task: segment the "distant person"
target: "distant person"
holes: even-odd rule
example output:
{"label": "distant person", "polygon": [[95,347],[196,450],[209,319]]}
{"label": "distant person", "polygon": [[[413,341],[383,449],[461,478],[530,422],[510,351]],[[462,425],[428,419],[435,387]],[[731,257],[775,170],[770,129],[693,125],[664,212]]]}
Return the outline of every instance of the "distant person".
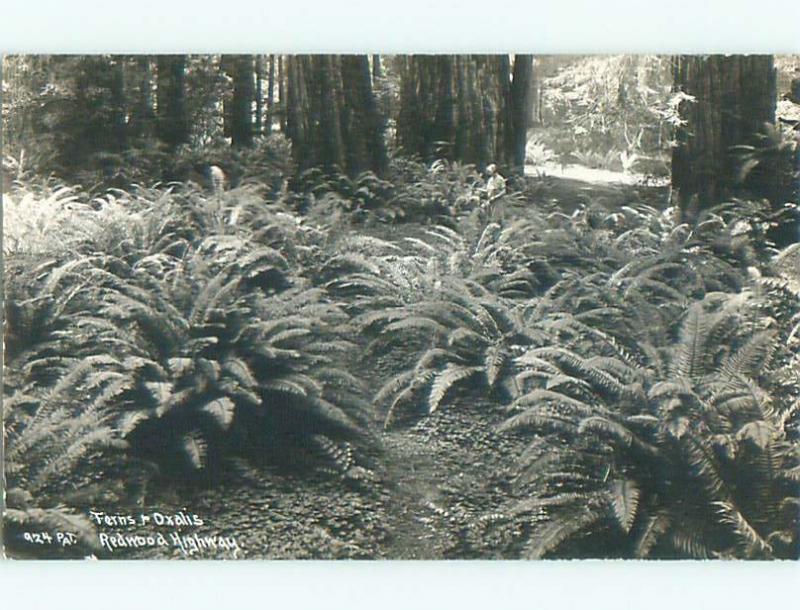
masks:
{"label": "distant person", "polygon": [[225,173],[218,165],[210,165],[208,168],[208,176],[212,190],[217,195],[221,194],[225,187],[227,178]]}
{"label": "distant person", "polygon": [[506,194],[506,182],[503,176],[499,172],[496,164],[493,163],[486,167],[486,172],[489,177],[486,185],[488,203],[491,203]]}
{"label": "distant person", "polygon": [[486,194],[487,198],[485,202],[482,206],[482,215],[484,220],[488,222],[494,221],[498,215],[502,215],[502,210],[498,210],[497,201],[506,194],[506,180],[499,172],[496,164],[492,163],[486,167],[486,174],[489,176],[486,184]]}

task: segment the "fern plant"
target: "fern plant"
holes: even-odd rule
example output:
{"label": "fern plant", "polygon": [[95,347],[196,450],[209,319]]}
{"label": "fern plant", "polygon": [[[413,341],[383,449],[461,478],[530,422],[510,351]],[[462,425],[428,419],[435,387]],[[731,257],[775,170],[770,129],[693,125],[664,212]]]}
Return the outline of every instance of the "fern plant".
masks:
{"label": "fern plant", "polygon": [[[82,556],[99,551],[97,533],[74,496],[90,488],[102,472],[111,473],[120,466],[126,445],[112,425],[110,408],[123,387],[121,367],[115,359],[105,356],[88,356],[83,358],[67,358],[61,376],[52,383],[30,380],[26,367],[8,366],[5,373],[4,420],[4,472],[5,480],[4,543],[10,555],[23,557],[55,555],[66,557]],[[104,501],[121,503],[126,492],[108,484]],[[25,533],[49,537],[56,545],[38,546],[35,541],[25,537]],[[68,545],[62,545],[57,538],[58,533],[75,535]]]}
{"label": "fern plant", "polygon": [[375,398],[375,403],[387,405],[385,424],[388,428],[408,414],[430,413],[438,409],[453,388],[470,382],[482,392],[504,393],[501,382],[514,354],[534,341],[525,324],[519,311],[475,282],[450,278],[443,278],[433,297],[416,303],[362,314],[353,321],[366,330],[375,328],[396,338],[400,335],[422,333],[429,338],[428,346],[411,369],[403,372],[386,382]]}
{"label": "fern plant", "polygon": [[713,295],[687,309],[678,342],[639,368],[600,356],[585,360],[557,348],[536,348],[518,359],[525,369],[517,378],[524,389],[503,429],[540,431],[520,460],[517,484],[532,496],[520,502],[513,511],[516,516],[547,514],[547,520],[535,520],[527,552],[537,558],[556,551],[631,556],[693,556],[797,557],[798,547],[797,529],[798,451],[786,423],[797,410],[796,399],[785,400],[764,390],[760,384],[771,382],[771,363],[775,361],[776,337],[765,320],[750,316],[748,300],[728,295]]}
{"label": "fern plant", "polygon": [[345,357],[349,352],[347,316],[322,290],[314,289],[294,269],[310,255],[292,238],[303,231],[294,219],[279,212],[256,213],[252,200],[243,193],[227,193],[218,201],[205,201],[191,191],[176,193],[139,188],[132,192],[112,191],[99,203],[98,218],[113,219],[105,233],[89,232],[71,253],[62,252],[29,269],[29,261],[20,261],[19,278],[6,293],[7,359],[19,372],[20,387],[48,387],[69,369],[73,358],[109,356],[117,363],[119,377],[111,412],[102,414],[129,444],[132,453],[174,469],[206,473],[206,466],[220,467],[225,456],[242,452],[289,462],[312,445],[307,439],[328,437],[334,442],[352,442],[360,448],[369,445],[361,384],[345,371]]}
{"label": "fern plant", "polygon": [[162,457],[170,455],[174,464],[202,471],[210,461],[216,465],[223,454],[249,447],[271,448],[270,442],[283,436],[301,442],[304,435],[329,433],[336,437],[365,439],[358,383],[334,362],[336,355],[347,351],[351,345],[343,339],[346,317],[335,305],[324,302],[322,291],[300,285],[292,289],[286,261],[279,252],[267,247],[256,247],[233,236],[215,236],[201,241],[190,257],[182,260],[164,256],[141,262],[121,285],[104,287],[101,299],[103,316],[125,329],[126,361],[132,386],[119,403],[123,410],[120,428],[133,445]]}

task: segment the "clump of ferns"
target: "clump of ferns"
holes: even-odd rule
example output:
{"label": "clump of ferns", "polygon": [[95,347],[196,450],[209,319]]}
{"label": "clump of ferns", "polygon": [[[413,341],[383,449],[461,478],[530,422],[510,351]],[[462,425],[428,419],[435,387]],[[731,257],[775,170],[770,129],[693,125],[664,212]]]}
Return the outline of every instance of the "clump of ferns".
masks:
{"label": "clump of ferns", "polygon": [[50,384],[61,374],[72,358],[109,352],[116,340],[116,327],[97,313],[93,293],[96,285],[116,276],[102,268],[108,257],[98,255],[91,257],[81,257],[64,261],[60,257],[46,258],[37,264],[11,256],[5,263],[4,334],[5,345],[4,356],[6,366],[21,373],[17,379],[28,379],[31,383]]}
{"label": "clump of ferns", "polygon": [[386,204],[386,215],[393,220],[425,219],[423,220],[449,218],[464,210],[471,209],[479,204],[482,181],[474,166],[440,159],[436,160],[428,167],[416,161],[397,158],[392,161],[390,172],[399,186],[393,199]]}
{"label": "clump of ferns", "polygon": [[98,221],[106,228],[79,250],[85,254],[98,251],[117,256],[131,264],[148,255],[164,253],[179,257],[208,236],[223,236],[232,240],[250,241],[279,250],[290,256],[298,234],[298,225],[293,216],[268,208],[260,197],[248,187],[242,187],[214,195],[198,191],[175,191],[171,189],[147,188],[135,185],[129,191],[111,189],[93,201]]}
{"label": "clump of ferns", "polygon": [[[525,221],[509,227],[506,240],[516,253],[523,265],[533,272],[546,289],[566,275],[602,273],[636,276],[657,266],[662,274],[670,268],[679,281],[678,265],[690,267],[689,275],[700,275],[710,290],[738,290],[741,286],[741,270],[716,255],[709,244],[715,234],[710,226],[703,225],[694,231],[687,225],[676,224],[672,216],[644,204],[630,204],[614,212],[595,212],[596,218],[589,225],[584,213],[578,211],[571,217],[556,211],[540,219]],[[641,276],[637,283],[649,283],[648,276]]]}
{"label": "clump of ferns", "polygon": [[[37,254],[70,245],[81,238],[76,226],[80,218],[78,212],[81,207],[78,188],[61,186],[53,189],[45,188],[40,191],[25,187],[20,188],[13,192],[3,192],[3,251],[5,255],[16,254]],[[78,216],[73,223],[69,222],[72,216]]]}
{"label": "clump of ferns", "polygon": [[[361,285],[371,294],[392,293],[399,289],[405,296],[403,302],[417,301],[440,283],[440,277],[453,276],[476,281],[496,293],[511,298],[525,298],[536,291],[535,278],[526,270],[518,267],[513,248],[504,243],[505,233],[499,224],[490,223],[475,240],[469,240],[448,227],[437,225],[422,231],[421,237],[408,237],[392,242],[368,236],[347,236],[336,243],[334,253],[321,271],[322,281],[332,288],[349,287],[357,292]],[[378,305],[392,304],[391,301],[379,301]],[[369,287],[370,279],[378,282]],[[388,281],[380,288],[382,278]]]}
{"label": "clump of ferns", "polygon": [[329,232],[336,234],[354,224],[376,218],[383,221],[394,219],[403,214],[402,210],[386,209],[386,203],[391,198],[395,188],[392,183],[379,177],[372,171],[363,172],[354,178],[349,177],[337,168],[330,170],[311,168],[301,173],[294,183],[294,191],[281,199],[290,205],[292,210],[319,225],[328,225]]}
{"label": "clump of ferns", "polygon": [[196,235],[205,235],[191,218],[191,213],[184,199],[170,189],[147,188],[134,185],[130,190],[110,189],[101,196],[96,197],[91,201],[93,219],[96,230],[84,232],[84,240],[73,249],[73,253],[82,256],[103,255],[117,257],[129,266],[150,255],[168,255],[180,257],[185,254]]}
{"label": "clump of ferns", "polygon": [[340,239],[331,247],[323,261],[313,272],[313,282],[324,289],[335,298],[341,301],[350,312],[357,314],[416,303],[429,297],[441,282],[434,261],[422,256],[407,252],[397,243],[365,235],[349,235]]}
{"label": "clump of ferns", "polygon": [[535,340],[517,307],[472,281],[444,277],[433,297],[416,303],[369,312],[356,317],[353,321],[366,331],[373,330],[395,337],[423,337],[424,347],[414,366],[388,380],[373,400],[386,410],[385,427],[389,427],[407,418],[435,412],[456,387],[468,388],[480,395],[490,395],[500,399],[509,391],[501,385],[514,356]]}
{"label": "clump of ferns", "polygon": [[533,432],[532,442],[519,461],[518,494],[529,495],[512,510],[513,516],[530,522],[529,556],[540,557],[559,552],[634,557],[796,557],[798,553],[798,491],[800,455],[785,426],[799,408],[797,400],[767,390],[776,348],[775,334],[764,320],[746,319],[749,297],[716,294],[687,308],[676,344],[652,353],[652,360],[642,367],[628,366],[619,359],[603,357],[582,358],[561,348],[536,348],[517,359],[523,370],[517,377],[523,390],[513,406],[515,412],[501,429]]}
{"label": "clump of ferns", "polygon": [[259,245],[269,247],[281,252],[295,269],[309,277],[313,277],[313,270],[323,263],[333,246],[334,232],[325,224],[319,224],[309,217],[299,215],[289,210],[280,202],[268,204],[259,197],[237,195],[242,188],[227,192],[224,196],[229,203],[227,210],[227,222],[229,226],[226,231]]}
{"label": "clump of ferns", "polygon": [[570,218],[560,213],[553,213],[541,219],[525,220],[512,224],[501,233],[501,243],[513,253],[513,264],[516,269],[527,271],[532,277],[531,282],[537,289],[539,295],[567,275],[582,274],[588,275],[599,272],[611,273],[630,260],[630,254],[609,239],[600,239],[600,231],[580,232]]}
{"label": "clump of ferns", "polygon": [[693,242],[723,261],[734,267],[743,269],[749,266],[762,266],[776,253],[774,245],[767,239],[767,234],[777,223],[782,211],[774,212],[768,200],[756,201],[733,200],[728,202],[721,203],[702,212],[692,232]]}
{"label": "clump of ferns", "polygon": [[618,260],[610,259],[602,269],[584,269],[579,267],[561,272],[561,278],[536,303],[535,310],[537,319],[548,313],[567,313],[613,333],[631,349],[637,344],[645,346],[665,344],[667,331],[692,301],[702,299],[708,294],[721,291],[734,292],[742,290],[748,282],[747,275],[743,270],[735,268],[703,248],[701,243],[690,241],[691,232],[679,234],[669,234],[670,245],[636,251]]}
{"label": "clump of ferns", "polygon": [[774,257],[766,268],[761,272],[752,273],[756,291],[761,291],[767,298],[767,314],[781,321],[783,326],[790,328],[787,338],[787,342],[800,341],[800,244],[795,244],[785,248]]}
{"label": "clump of ferns", "polygon": [[366,438],[362,424],[366,419],[360,384],[344,370],[340,360],[352,346],[345,340],[347,316],[333,303],[327,302],[323,291],[309,287],[292,277],[281,254],[269,248],[253,248],[231,236],[216,236],[205,239],[189,259],[159,260],[138,266],[134,275],[124,285],[106,287],[101,299],[103,316],[124,330],[120,336],[133,385],[121,401],[121,426],[134,448],[169,467],[205,473],[207,465],[216,468],[227,453],[258,453],[284,438],[298,447],[304,438],[318,434],[361,441]]}
{"label": "clump of ferns", "polygon": [[406,245],[414,252],[433,262],[435,273],[454,275],[476,281],[498,295],[510,298],[529,298],[539,291],[540,283],[535,274],[526,267],[524,256],[519,254],[512,241],[518,224],[505,229],[498,223],[488,223],[472,238],[463,236],[459,232],[444,226],[438,225],[424,231],[423,238],[405,238]]}
{"label": "clump of ferns", "polygon": [[616,272],[568,273],[539,298],[529,302],[526,307],[527,316],[552,335],[556,344],[585,353],[617,357],[630,364],[638,365],[646,361],[648,350],[669,340],[671,327],[693,297],[705,295],[704,286],[697,276],[678,264],[662,263],[657,259],[647,259],[624,266]]}
{"label": "clump of ferns", "polygon": [[47,532],[54,541],[57,532],[75,534],[78,539],[76,546],[61,553],[66,556],[84,555],[99,551],[94,526],[86,518],[83,497],[87,490],[100,484],[104,491],[103,501],[109,506],[123,502],[123,489],[116,489],[112,480],[97,480],[100,472],[118,473],[126,445],[113,425],[112,410],[115,401],[126,386],[125,375],[119,362],[111,356],[97,355],[81,357],[64,357],[61,375],[51,383],[43,383],[12,364],[6,367],[4,399],[4,463],[5,483],[4,540],[10,553],[28,557],[36,546],[21,539],[24,532]]}
{"label": "clump of ferns", "polygon": [[[97,252],[123,254],[132,249],[137,256],[141,250],[150,248],[159,238],[158,230],[177,209],[170,192],[144,188],[141,195],[136,187],[130,192],[112,188],[102,196],[91,198],[77,187],[60,186],[39,191],[22,190],[4,198],[3,214],[4,220],[4,253],[12,255],[62,255],[69,253],[91,254]],[[171,225],[180,227],[181,221],[177,220]],[[188,236],[190,226],[182,229]]]}

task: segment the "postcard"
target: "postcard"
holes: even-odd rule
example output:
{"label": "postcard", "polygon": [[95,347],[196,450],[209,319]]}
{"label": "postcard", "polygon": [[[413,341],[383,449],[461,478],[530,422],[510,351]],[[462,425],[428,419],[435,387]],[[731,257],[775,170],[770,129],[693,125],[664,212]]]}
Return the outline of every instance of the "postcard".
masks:
{"label": "postcard", "polygon": [[800,55],[263,54],[103,55],[5,55],[2,76],[4,558],[12,559],[797,559],[800,552]]}

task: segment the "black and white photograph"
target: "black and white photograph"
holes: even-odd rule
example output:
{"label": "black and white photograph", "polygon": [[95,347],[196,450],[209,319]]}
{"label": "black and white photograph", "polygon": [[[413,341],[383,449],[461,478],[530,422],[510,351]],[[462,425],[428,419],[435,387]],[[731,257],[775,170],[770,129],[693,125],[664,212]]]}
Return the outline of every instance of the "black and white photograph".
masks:
{"label": "black and white photograph", "polygon": [[615,559],[799,559],[800,540],[800,54],[144,54],[5,54],[2,64],[3,483],[2,554],[7,559],[177,560],[272,559],[454,560]]}

